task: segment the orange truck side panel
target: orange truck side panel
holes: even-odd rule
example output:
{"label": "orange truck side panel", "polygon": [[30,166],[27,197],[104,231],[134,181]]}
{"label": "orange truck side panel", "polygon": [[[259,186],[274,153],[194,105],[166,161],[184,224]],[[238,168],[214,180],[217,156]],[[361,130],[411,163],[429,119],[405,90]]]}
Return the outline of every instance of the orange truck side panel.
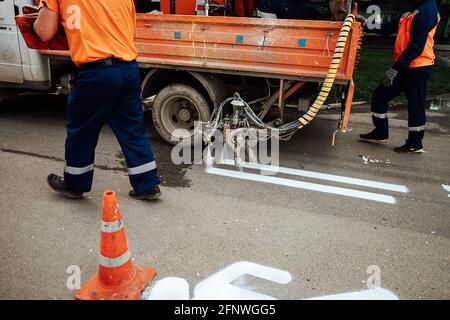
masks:
{"label": "orange truck side panel", "polygon": [[[138,15],[137,19],[136,44],[140,61],[151,63],[203,67],[210,69],[233,70],[261,73],[318,78],[325,78],[328,70],[342,23],[338,22],[267,19],[225,17],[171,16],[160,16]],[[350,80],[353,72],[358,41],[361,34],[358,24],[354,24],[337,79]]]}
{"label": "orange truck side panel", "polygon": [[[319,81],[326,77],[342,24],[341,22],[273,19],[240,18],[236,17],[164,15],[138,14],[135,43],[138,51],[138,62],[159,67],[193,69],[208,72],[234,73],[241,72],[258,76],[268,76],[282,78],[292,78],[308,81]],[[356,22],[352,29],[337,77],[338,81],[350,81],[353,75],[358,45],[361,35],[360,25]],[[46,50],[42,53],[57,55],[67,55],[67,53]]]}

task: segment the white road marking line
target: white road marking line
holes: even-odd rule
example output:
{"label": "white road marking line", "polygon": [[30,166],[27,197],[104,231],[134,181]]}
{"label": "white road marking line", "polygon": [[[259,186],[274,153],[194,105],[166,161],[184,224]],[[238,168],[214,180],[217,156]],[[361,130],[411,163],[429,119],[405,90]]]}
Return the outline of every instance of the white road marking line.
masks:
{"label": "white road marking line", "polygon": [[[241,163],[241,165],[243,168],[260,170],[268,172],[286,174],[316,179],[336,182],[346,184],[361,186],[377,189],[385,190],[402,193],[406,193],[411,192],[406,186],[386,183],[375,181],[348,177],[321,173],[317,172],[281,167],[251,163]],[[234,160],[227,160],[222,163],[228,165],[234,165]]]}
{"label": "white road marking line", "polygon": [[368,200],[390,204],[396,204],[396,200],[394,197],[386,195],[343,188],[325,185],[311,183],[269,176],[240,172],[216,168],[209,168],[205,171],[210,174],[234,178],[239,179],[266,183],[285,186],[295,188],[327,193]]}
{"label": "white road marking line", "polygon": [[450,189],[450,185],[446,185],[442,184],[443,189],[447,192],[449,193],[448,197],[450,197]]}
{"label": "white road marking line", "polygon": [[356,292],[352,292],[341,294],[326,296],[319,297],[307,299],[305,300],[342,300],[366,300],[364,301],[371,300],[399,300],[399,298],[392,292],[385,289],[379,288],[371,289]]}

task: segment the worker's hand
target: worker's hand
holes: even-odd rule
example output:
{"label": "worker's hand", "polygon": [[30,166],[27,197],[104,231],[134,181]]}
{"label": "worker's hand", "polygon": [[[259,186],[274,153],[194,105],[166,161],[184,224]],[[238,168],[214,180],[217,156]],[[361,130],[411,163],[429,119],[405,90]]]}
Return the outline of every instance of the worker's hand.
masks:
{"label": "worker's hand", "polygon": [[398,71],[394,69],[391,67],[385,74],[383,79],[381,82],[382,85],[386,87],[391,87],[393,84],[395,79],[398,75]]}
{"label": "worker's hand", "polygon": [[420,11],[416,10],[413,12],[405,12],[402,16],[401,18],[405,19],[411,16],[411,15],[416,16],[419,12]]}
{"label": "worker's hand", "polygon": [[405,18],[409,17],[412,13],[413,12],[405,12],[402,16],[401,18]]}
{"label": "worker's hand", "polygon": [[362,26],[362,27],[366,27],[368,23],[368,21],[365,17],[361,15],[357,15],[356,17],[356,21],[360,22]]}

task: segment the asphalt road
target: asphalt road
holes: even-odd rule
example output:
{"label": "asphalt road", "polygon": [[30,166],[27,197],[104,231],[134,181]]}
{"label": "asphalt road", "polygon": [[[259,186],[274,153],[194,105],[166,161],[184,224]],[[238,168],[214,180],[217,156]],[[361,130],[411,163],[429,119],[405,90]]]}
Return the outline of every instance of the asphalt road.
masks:
{"label": "asphalt road", "polygon": [[[224,168],[229,172],[237,172],[239,179],[209,174],[202,165],[176,166],[170,162],[171,148],[158,138],[149,123],[148,130],[156,155],[163,184],[163,198],[155,203],[134,201],[127,196],[130,188],[120,148],[109,128],[103,130],[97,151],[94,190],[81,201],[69,201],[49,190],[45,182],[48,173],[62,173],[64,164],[65,116],[65,99],[61,97],[24,96],[0,105],[0,216],[2,220],[0,232],[0,299],[72,299],[74,291],[65,286],[69,275],[66,271],[70,265],[81,266],[82,282],[87,280],[96,272],[97,264],[102,193],[107,190],[116,191],[125,223],[131,252],[135,262],[156,268],[159,280],[169,277],[179,277],[188,280],[192,296],[196,284],[235,262],[246,261],[287,271],[293,278],[288,284],[277,284],[252,277],[240,277],[235,285],[281,299],[301,299],[366,289],[369,276],[367,268],[375,265],[380,271],[381,286],[403,299],[450,299],[450,197],[441,184],[450,184],[450,113],[429,113],[429,130],[424,143],[429,154],[413,155],[397,155],[391,150],[402,143],[406,135],[405,111],[392,112],[391,139],[386,145],[373,145],[357,142],[357,136],[371,127],[369,113],[363,112],[354,114],[351,125],[354,130],[339,135],[335,148],[331,147],[331,135],[336,126],[334,114],[324,114],[309,127],[297,134],[291,142],[281,142],[281,167],[313,172],[309,178],[282,173],[275,176],[289,181],[291,187],[242,179],[261,175],[246,168],[244,176],[232,167]],[[407,193],[373,188],[370,181],[368,186],[358,186],[346,178],[356,178],[398,185],[408,189]],[[360,198],[354,198],[355,191],[370,192],[377,199],[392,199],[391,204],[367,199],[367,193]],[[347,184],[318,178],[318,173],[342,176]],[[345,187],[347,196],[323,192],[328,186]],[[307,182],[319,187],[319,191],[306,190]]]}

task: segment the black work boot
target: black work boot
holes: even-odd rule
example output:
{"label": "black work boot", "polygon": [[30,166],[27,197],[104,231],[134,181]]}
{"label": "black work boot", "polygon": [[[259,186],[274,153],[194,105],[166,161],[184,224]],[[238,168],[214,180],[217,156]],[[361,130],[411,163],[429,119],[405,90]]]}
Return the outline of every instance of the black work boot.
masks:
{"label": "black work boot", "polygon": [[361,134],[360,137],[360,141],[375,143],[383,143],[387,141],[388,137],[383,137],[377,134],[375,130],[372,131],[372,132],[365,134]]}
{"label": "black work boot", "polygon": [[406,144],[405,145],[395,148],[394,151],[398,153],[419,154],[422,153],[427,153],[423,148],[408,146],[410,145]]}
{"label": "black work boot", "polygon": [[55,191],[62,194],[71,199],[79,199],[83,197],[83,193],[79,192],[73,192],[69,190],[68,189],[64,181],[64,178],[56,175],[54,174],[50,174],[47,178],[47,182],[50,187],[51,188]]}
{"label": "black work boot", "polygon": [[129,195],[133,198],[140,200],[146,200],[150,201],[158,199],[161,195],[161,192],[159,186],[155,186],[149,190],[141,193],[136,193],[134,190],[130,191]]}

